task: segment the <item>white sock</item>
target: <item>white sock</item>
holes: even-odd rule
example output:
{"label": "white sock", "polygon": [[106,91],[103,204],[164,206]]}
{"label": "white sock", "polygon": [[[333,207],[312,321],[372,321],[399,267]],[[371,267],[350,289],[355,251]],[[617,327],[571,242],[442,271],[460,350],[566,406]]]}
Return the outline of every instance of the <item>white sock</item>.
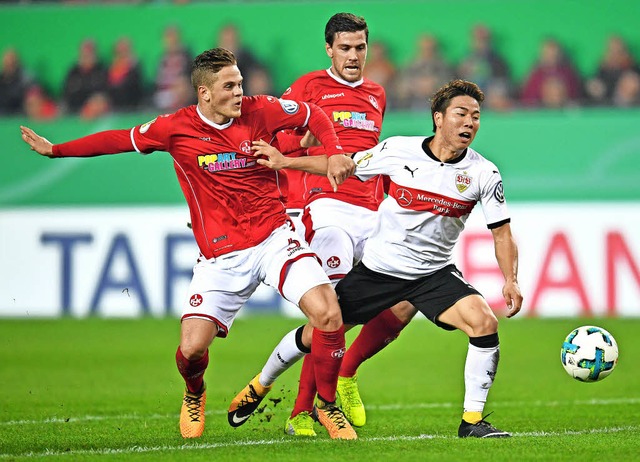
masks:
{"label": "white sock", "polygon": [[491,348],[480,348],[473,345],[469,344],[464,373],[465,383],[464,412],[483,412],[489,390],[493,383],[497,369],[499,358],[499,345]]}
{"label": "white sock", "polygon": [[275,348],[263,368],[260,375],[259,382],[264,386],[271,386],[280,375],[304,356],[308,351],[301,351],[296,339],[297,331],[302,328],[299,327],[286,334]]}

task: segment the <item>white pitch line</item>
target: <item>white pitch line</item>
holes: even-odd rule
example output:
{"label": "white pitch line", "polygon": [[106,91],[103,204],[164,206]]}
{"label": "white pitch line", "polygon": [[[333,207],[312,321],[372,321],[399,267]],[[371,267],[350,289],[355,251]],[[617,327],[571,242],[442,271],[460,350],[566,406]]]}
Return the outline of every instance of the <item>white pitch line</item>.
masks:
{"label": "white pitch line", "polygon": [[[39,420],[15,420],[0,422],[0,427],[5,426],[34,425],[116,420],[150,420],[177,419],[178,414],[152,414],[148,415],[134,414],[124,414],[120,415],[114,415],[71,417],[65,418],[56,416]],[[509,407],[548,407],[571,406],[598,406],[619,405],[640,404],[640,398],[617,398],[613,399],[601,399],[558,401],[507,401],[491,403],[490,407],[494,408]],[[461,406],[460,403],[443,402],[441,403],[414,403],[410,404],[366,405],[367,409],[373,411],[399,411],[419,409],[446,409]],[[226,410],[208,410],[205,415],[220,415],[227,414]]]}
{"label": "white pitch line", "polygon": [[[229,447],[258,446],[264,446],[284,444],[321,444],[332,443],[331,439],[321,439],[277,438],[279,439],[255,440],[243,440],[225,443],[203,443],[187,444],[172,446],[168,445],[158,446],[133,446],[125,448],[109,448],[86,450],[73,450],[67,451],[47,450],[39,452],[32,452],[21,454],[0,454],[0,459],[14,458],[18,457],[25,458],[32,458],[58,456],[103,455],[111,455],[116,454],[120,455],[158,452],[165,451],[185,451],[222,448]],[[626,426],[624,427],[609,427],[576,431],[552,432],[536,432],[512,433],[513,437],[533,437],[576,436],[590,434],[607,434],[639,430],[640,426]],[[412,441],[434,439],[458,439],[458,436],[444,435],[434,435],[422,434],[415,436],[397,436],[360,438],[357,442],[381,442]]]}

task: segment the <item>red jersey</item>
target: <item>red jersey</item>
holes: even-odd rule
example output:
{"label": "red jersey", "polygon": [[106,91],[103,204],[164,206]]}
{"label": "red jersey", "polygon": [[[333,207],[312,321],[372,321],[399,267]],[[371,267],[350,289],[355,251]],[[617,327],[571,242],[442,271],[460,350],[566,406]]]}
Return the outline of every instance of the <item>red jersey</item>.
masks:
{"label": "red jersey", "polygon": [[[348,153],[352,153],[368,149],[378,144],[386,103],[386,95],[383,87],[367,79],[352,83],[336,77],[328,69],[309,73],[299,78],[284,92],[283,97],[314,103],[322,109],[332,122],[343,149]],[[355,177],[350,177],[338,188],[338,192],[334,193],[327,178],[319,175],[310,174],[288,169],[286,173],[289,185],[287,201],[287,208],[302,208],[304,204],[321,197],[329,197],[377,211],[378,206],[384,197],[382,184],[379,177],[363,182]],[[322,146],[308,149],[308,155],[327,154]]]}
{"label": "red jersey", "polygon": [[[332,153],[342,153],[337,138],[324,114],[316,106],[267,96],[243,97],[241,116],[223,125],[215,124],[204,117],[196,106],[189,106],[169,115],[164,115],[130,130],[117,130],[89,136],[75,141],[54,146],[54,157],[87,156],[135,150],[144,153],[163,151],[171,153],[179,182],[189,207],[194,235],[202,255],[209,258],[252,247],[266,239],[274,229],[288,221],[276,172],[258,164],[250,149],[252,141],[261,139],[269,142],[279,130],[306,126],[319,135]],[[121,132],[125,132],[129,139],[128,143]]]}

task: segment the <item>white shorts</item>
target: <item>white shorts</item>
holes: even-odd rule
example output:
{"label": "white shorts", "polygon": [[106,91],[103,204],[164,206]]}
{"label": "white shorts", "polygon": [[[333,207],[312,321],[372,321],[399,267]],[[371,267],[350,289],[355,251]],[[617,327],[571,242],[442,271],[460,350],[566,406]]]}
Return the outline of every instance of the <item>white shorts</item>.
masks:
{"label": "white shorts", "polygon": [[343,278],[362,257],[364,245],[376,226],[377,218],[377,213],[366,208],[329,198],[322,198],[311,202],[305,209],[303,216],[307,239],[311,248],[321,260],[323,268],[334,286]]}
{"label": "white shorts", "polygon": [[296,233],[304,239],[305,239],[305,227],[303,221],[302,222],[303,209],[287,209],[286,212],[293,223]]}
{"label": "white shorts", "polygon": [[223,255],[209,260],[201,259],[194,267],[188,295],[182,310],[182,319],[191,318],[207,319],[216,323],[219,328],[218,336],[226,337],[239,310],[262,281],[272,287],[288,300],[297,305],[304,294],[312,288],[330,282],[318,262],[317,257],[308,246],[291,228],[288,223],[273,231],[271,235],[257,246]]}

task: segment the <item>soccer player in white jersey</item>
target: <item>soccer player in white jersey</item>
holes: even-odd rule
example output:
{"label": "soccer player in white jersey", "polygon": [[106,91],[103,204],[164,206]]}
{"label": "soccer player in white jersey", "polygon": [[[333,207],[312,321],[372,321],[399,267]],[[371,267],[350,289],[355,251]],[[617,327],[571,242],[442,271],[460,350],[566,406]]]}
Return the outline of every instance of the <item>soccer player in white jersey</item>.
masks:
{"label": "soccer player in white jersey", "polygon": [[[501,176],[496,166],[470,147],[480,126],[480,108],[485,96],[475,83],[456,79],[438,90],[432,98],[433,137],[391,137],[371,149],[354,154],[355,175],[363,181],[379,173],[388,176],[391,184],[388,195],[379,208],[376,228],[365,245],[363,259],[336,287],[345,325],[364,324],[389,307],[405,299],[436,325],[446,330],[460,329],[470,338],[464,372],[465,390],[463,415],[458,430],[458,437],[509,437],[509,433],[499,430],[484,419],[483,413],[489,390],[494,380],[499,360],[498,320],[482,295],[467,282],[452,260],[452,251],[475,204],[481,203],[486,222],[493,235],[496,259],[504,278],[503,295],[508,309],[507,318],[520,312],[523,298],[517,281],[518,251],[510,226],[510,218],[505,201]],[[265,142],[255,143],[256,152],[269,158],[258,162],[273,168],[295,168],[318,174],[327,171],[319,159],[286,159]]]}

